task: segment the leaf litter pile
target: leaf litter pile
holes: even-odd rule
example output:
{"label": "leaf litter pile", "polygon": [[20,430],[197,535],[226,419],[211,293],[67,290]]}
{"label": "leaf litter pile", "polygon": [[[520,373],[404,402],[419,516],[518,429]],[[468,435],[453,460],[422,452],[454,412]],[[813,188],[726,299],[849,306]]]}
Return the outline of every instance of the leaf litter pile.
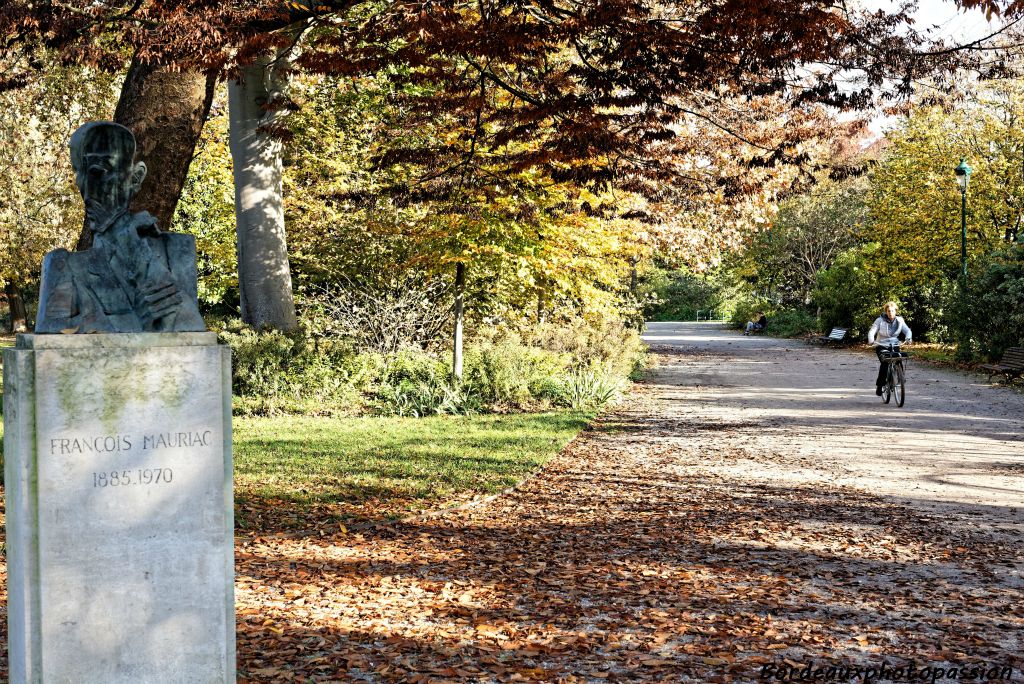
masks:
{"label": "leaf litter pile", "polygon": [[[765,426],[738,422],[711,424],[665,417],[665,386],[641,386],[623,406],[588,429],[542,471],[511,492],[477,505],[405,521],[340,525],[335,517],[308,518],[303,530],[268,527],[238,535],[236,552],[239,682],[681,681],[686,682],[755,682],[764,665],[918,664],[998,662],[1022,670],[1024,614],[1020,537],[954,514],[922,511],[848,487],[783,483],[784,479],[737,476],[729,464],[763,456],[748,450],[750,434]],[[786,470],[786,454],[763,453],[765,471]]]}

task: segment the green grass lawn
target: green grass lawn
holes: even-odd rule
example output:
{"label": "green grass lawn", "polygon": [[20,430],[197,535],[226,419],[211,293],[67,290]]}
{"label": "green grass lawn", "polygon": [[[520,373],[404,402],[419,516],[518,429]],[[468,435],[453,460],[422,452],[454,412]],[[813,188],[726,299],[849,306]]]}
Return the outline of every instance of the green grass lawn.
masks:
{"label": "green grass lawn", "polygon": [[947,365],[956,365],[955,356],[955,347],[951,345],[945,345],[929,343],[919,343],[915,342],[908,349],[916,359]]}
{"label": "green grass lawn", "polygon": [[239,527],[268,531],[308,527],[339,520],[378,519],[466,500],[475,495],[497,492],[517,482],[559,452],[589,422],[593,414],[552,412],[548,413],[410,418],[359,417],[333,418],[291,416],[233,419],[235,472],[236,512]]}
{"label": "green grass lawn", "polygon": [[584,427],[592,415],[563,412],[530,414],[393,418],[374,417],[334,418],[283,417],[234,419],[236,489],[241,496],[285,500],[300,504],[357,503],[370,499],[437,500],[470,493],[495,492],[516,482],[557,453]]}

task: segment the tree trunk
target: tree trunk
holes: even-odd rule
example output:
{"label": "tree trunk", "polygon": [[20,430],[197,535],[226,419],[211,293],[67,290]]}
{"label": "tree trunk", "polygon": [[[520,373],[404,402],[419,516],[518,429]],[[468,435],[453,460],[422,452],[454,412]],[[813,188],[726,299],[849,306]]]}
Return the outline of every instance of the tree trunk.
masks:
{"label": "tree trunk", "polygon": [[546,318],[547,300],[547,286],[548,282],[546,278],[539,278],[537,285],[537,323],[539,324],[544,322]]}
{"label": "tree trunk", "polygon": [[456,265],[455,288],[454,317],[453,371],[453,375],[457,378],[461,379],[463,375],[463,321],[464,305],[465,273],[466,267],[464,263],[460,262]]}
{"label": "tree trunk", "polygon": [[9,331],[13,333],[27,332],[27,312],[22,294],[21,288],[13,282],[8,281],[5,285],[5,294],[8,304],[10,316],[10,326]]}
{"label": "tree trunk", "polygon": [[297,324],[285,235],[282,189],[282,140],[274,133],[284,113],[278,105],[282,97],[285,80],[273,57],[267,56],[242,69],[242,81],[229,83],[230,144],[234,170],[236,201],[236,227],[238,239],[238,265],[242,320],[258,328],[293,329]]}
{"label": "tree trunk", "polygon": [[[169,230],[188,172],[198,140],[213,100],[216,78],[194,71],[170,71],[165,68],[142,63],[136,58],[132,62],[126,77],[115,112],[114,121],[131,129],[137,141],[136,159],[144,162],[148,169],[147,177],[133,203],[133,211],[145,210],[154,215],[162,229]],[[81,251],[92,246],[92,231],[85,225],[76,248]]]}

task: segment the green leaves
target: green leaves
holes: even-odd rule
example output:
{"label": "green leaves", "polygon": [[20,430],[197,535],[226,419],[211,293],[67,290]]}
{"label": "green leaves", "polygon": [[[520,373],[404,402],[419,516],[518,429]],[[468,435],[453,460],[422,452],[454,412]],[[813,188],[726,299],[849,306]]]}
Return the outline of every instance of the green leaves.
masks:
{"label": "green leaves", "polygon": [[58,247],[73,247],[83,224],[83,204],[74,183],[66,144],[72,131],[87,120],[109,118],[115,97],[112,78],[91,70],[60,65],[47,53],[37,56],[47,69],[46,73],[23,88],[0,92],[0,168],[10,170],[0,180],[0,284],[7,281],[30,286],[38,276],[43,256],[48,251]]}
{"label": "green leaves", "polygon": [[196,149],[182,195],[177,205],[171,229],[189,233],[197,238],[198,293],[200,301],[207,306],[221,304],[236,299],[238,286],[235,213],[234,206],[235,199],[232,160],[228,146],[228,123],[223,88],[219,94],[215,111],[219,112],[207,121]]}
{"label": "green leaves", "polygon": [[884,246],[867,264],[899,289],[958,277],[961,245],[961,194],[953,171],[962,157],[973,168],[967,193],[968,256],[972,263],[998,247],[1007,227],[1015,226],[1024,207],[1024,175],[1020,172],[1024,153],[1024,134],[1015,123],[1024,112],[1024,89],[1012,82],[994,82],[983,86],[975,104],[946,112],[938,107],[918,107],[901,127],[887,136],[891,142],[872,177],[869,207],[871,222],[862,232],[862,238],[881,242]]}

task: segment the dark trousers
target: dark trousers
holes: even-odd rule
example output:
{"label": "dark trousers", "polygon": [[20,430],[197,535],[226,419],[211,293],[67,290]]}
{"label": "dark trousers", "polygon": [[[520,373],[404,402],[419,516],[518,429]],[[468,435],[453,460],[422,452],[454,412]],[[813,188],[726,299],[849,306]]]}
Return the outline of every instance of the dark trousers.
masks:
{"label": "dark trousers", "polygon": [[[875,346],[875,351],[880,363],[878,374],[876,381],[876,386],[881,386],[885,384],[886,380],[888,363],[883,359],[888,357],[892,354],[888,348]],[[908,355],[903,352],[899,352],[897,347],[897,352],[901,357],[905,357]]]}

